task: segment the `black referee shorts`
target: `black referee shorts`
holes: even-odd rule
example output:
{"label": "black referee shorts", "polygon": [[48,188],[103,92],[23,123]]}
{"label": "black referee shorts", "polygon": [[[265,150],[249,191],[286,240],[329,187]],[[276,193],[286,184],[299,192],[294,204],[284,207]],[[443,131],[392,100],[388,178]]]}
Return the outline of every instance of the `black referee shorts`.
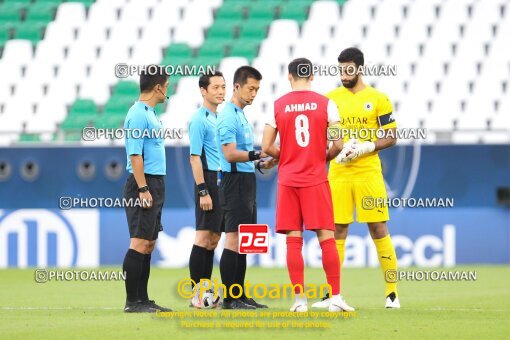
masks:
{"label": "black referee shorts", "polygon": [[[161,222],[161,215],[165,197],[164,175],[155,175],[145,174],[146,181],[153,200],[151,208],[145,209],[139,206],[126,206],[125,210],[131,238],[139,238],[147,240],[157,240],[159,232],[163,230]],[[124,198],[128,200],[130,199],[134,200],[139,198],[138,186],[133,174],[130,174],[126,182],[124,190]]]}
{"label": "black referee shorts", "polygon": [[224,217],[223,210],[220,204],[219,197],[219,190],[217,184],[217,172],[213,171],[204,171],[204,179],[213,203],[213,210],[209,211],[205,211],[200,208],[200,198],[198,194],[198,188],[196,184],[194,186],[195,208],[196,226],[196,230],[203,230],[220,233],[224,230]]}
{"label": "black referee shorts", "polygon": [[235,173],[224,172],[222,182],[219,191],[220,204],[223,208],[225,216],[225,232],[237,232],[239,224],[253,224],[257,223],[256,192],[256,178],[254,173],[235,172]]}

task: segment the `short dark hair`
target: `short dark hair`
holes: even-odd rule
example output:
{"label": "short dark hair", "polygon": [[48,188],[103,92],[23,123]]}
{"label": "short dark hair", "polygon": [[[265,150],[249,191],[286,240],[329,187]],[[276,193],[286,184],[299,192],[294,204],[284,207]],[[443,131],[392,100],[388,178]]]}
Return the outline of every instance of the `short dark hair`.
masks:
{"label": "short dark hair", "polygon": [[215,70],[214,72],[210,71],[205,73],[199,78],[199,83],[198,81],[199,87],[199,88],[203,88],[207,90],[207,89],[210,84],[210,78],[217,76],[220,77],[224,78],[222,72]]}
{"label": "short dark hair", "polygon": [[338,57],[338,62],[341,63],[350,62],[354,62],[357,67],[362,66],[364,66],[364,56],[361,50],[355,47],[349,47],[351,48],[344,49],[340,54]]}
{"label": "short dark hair", "polygon": [[241,66],[235,71],[234,75],[234,79],[233,82],[235,86],[236,82],[242,86],[246,84],[249,77],[258,80],[259,82],[262,78],[262,77],[261,73],[256,69],[250,66]]}
{"label": "short dark hair", "polygon": [[140,73],[140,91],[143,92],[151,91],[155,86],[159,84],[159,85],[164,86],[168,78],[168,74],[163,66],[152,64],[146,66]]}
{"label": "short dark hair", "polygon": [[299,78],[307,79],[311,79],[310,78],[312,74],[312,63],[309,59],[305,58],[297,58],[293,60],[288,64],[288,73],[292,75],[292,76],[295,80]]}

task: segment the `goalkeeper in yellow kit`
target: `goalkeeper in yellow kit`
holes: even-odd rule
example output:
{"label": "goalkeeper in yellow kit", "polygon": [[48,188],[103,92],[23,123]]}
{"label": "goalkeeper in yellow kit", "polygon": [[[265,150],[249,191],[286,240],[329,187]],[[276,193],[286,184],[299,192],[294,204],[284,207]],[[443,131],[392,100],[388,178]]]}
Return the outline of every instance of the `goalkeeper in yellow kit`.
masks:
{"label": "goalkeeper in yellow kit", "polygon": [[[375,206],[373,202],[383,202],[387,197],[378,151],[391,147],[396,144],[396,123],[393,117],[392,105],[387,96],[363,82],[360,70],[364,64],[364,55],[358,48],[349,48],[342,51],[338,58],[341,76],[342,86],[325,95],[337,104],[341,118],[340,120],[345,146],[337,159],[331,161],[328,176],[332,194],[336,230],[335,237],[341,266],[344,258],[345,241],[350,223],[354,222],[354,209],[359,223],[366,223],[377,250],[378,258],[385,275],[386,291],[386,308],[400,308],[396,283],[386,281],[386,271],[397,270],[397,257],[386,224],[389,219],[388,206]],[[315,303],[312,307],[321,308],[328,305],[330,297],[326,296],[322,301]],[[378,129],[382,129],[384,133],[375,135]]]}

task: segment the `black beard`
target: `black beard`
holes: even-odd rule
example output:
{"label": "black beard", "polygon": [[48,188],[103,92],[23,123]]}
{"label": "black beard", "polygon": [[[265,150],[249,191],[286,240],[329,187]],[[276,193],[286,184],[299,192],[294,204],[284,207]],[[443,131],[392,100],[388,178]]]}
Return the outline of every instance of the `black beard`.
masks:
{"label": "black beard", "polygon": [[356,77],[349,81],[343,82],[342,83],[343,86],[347,88],[352,88],[357,84],[358,80],[358,76],[356,76]]}

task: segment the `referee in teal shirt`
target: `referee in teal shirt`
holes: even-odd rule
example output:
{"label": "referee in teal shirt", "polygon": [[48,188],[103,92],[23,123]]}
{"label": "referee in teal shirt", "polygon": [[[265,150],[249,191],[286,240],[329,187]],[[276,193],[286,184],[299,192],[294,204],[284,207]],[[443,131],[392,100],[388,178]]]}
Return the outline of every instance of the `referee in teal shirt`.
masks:
{"label": "referee in teal shirt", "polygon": [[130,245],[123,262],[123,270],[126,274],[125,285],[127,297],[124,311],[128,313],[143,313],[161,311],[171,311],[169,309],[159,306],[153,300],[149,300],[147,288],[150,271],[151,254],[154,249],[159,231],[163,230],[161,223],[161,215],[165,197],[164,175],[166,174],[166,163],[164,141],[156,131],[164,128],[154,109],[157,104],[165,101],[169,82],[164,68],[151,64],[147,72],[140,75],[140,96],[127,113],[124,125],[126,138],[125,143],[127,158],[127,169],[130,173],[124,188],[124,198],[129,201],[139,200],[137,204],[125,207],[130,235]]}
{"label": "referee in teal shirt", "polygon": [[[246,271],[246,254],[238,254],[238,224],[252,224],[257,223],[255,168],[262,169],[268,169],[273,167],[278,163],[274,160],[262,161],[260,157],[265,157],[266,155],[254,150],[253,128],[249,123],[243,111],[244,107],[252,104],[260,87],[262,76],[258,70],[249,66],[242,66],[235,71],[234,78],[234,93],[230,102],[227,102],[220,114],[217,126],[217,141],[220,152],[220,164],[223,174],[223,178],[219,192],[220,202],[224,211],[226,240],[220,262],[220,270],[222,282],[226,287],[227,293],[231,291],[231,287],[236,284],[243,288],[243,294],[237,299],[226,296],[223,303],[223,309],[250,309],[267,307],[256,302],[251,298],[247,298],[244,293],[244,283]],[[234,292],[233,296],[238,296],[240,292]]]}
{"label": "referee in teal shirt", "polygon": [[[217,245],[224,227],[223,211],[219,202],[218,182],[221,178],[218,147],[216,140],[216,126],[219,119],[217,110],[218,106],[223,103],[225,95],[225,80],[221,72],[217,71],[204,74],[199,78],[198,84],[204,103],[192,117],[189,126],[190,152],[190,162],[195,183],[194,185],[196,231],[194,243],[191,251],[189,263],[190,278],[197,284],[203,279],[211,279],[213,269],[214,251]],[[199,294],[200,290],[195,288],[195,294],[191,301],[191,305],[198,308],[203,308]]]}

